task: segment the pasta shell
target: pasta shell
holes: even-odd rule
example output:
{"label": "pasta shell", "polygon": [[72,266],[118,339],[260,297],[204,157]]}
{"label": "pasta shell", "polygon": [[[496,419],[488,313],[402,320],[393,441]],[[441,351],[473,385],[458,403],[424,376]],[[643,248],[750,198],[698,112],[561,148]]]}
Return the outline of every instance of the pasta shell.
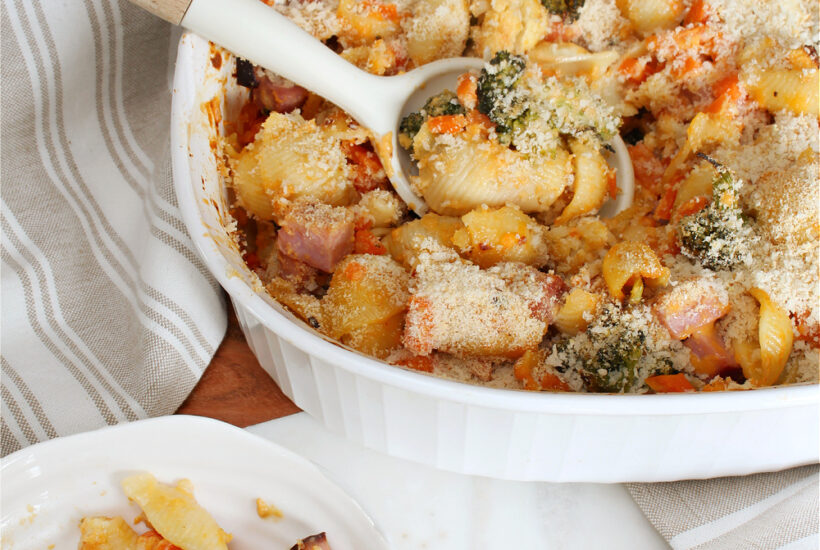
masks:
{"label": "pasta shell", "polygon": [[233,165],[234,173],[232,185],[239,202],[247,211],[261,219],[266,220],[273,220],[273,210],[272,197],[268,194],[266,185],[257,169],[258,160],[255,152],[251,146],[241,152]]}
{"label": "pasta shell", "polygon": [[789,69],[771,69],[763,71],[746,74],[746,87],[753,98],[771,112],[775,112],[786,109],[797,114],[810,114],[817,117],[820,112],[820,97],[818,93],[820,82],[817,69],[808,71]]}
{"label": "pasta shell", "polygon": [[157,532],[174,545],[187,550],[227,550],[227,543],[232,537],[222,530],[206,510],[200,506],[189,492],[182,488],[159,483],[151,473],[141,473],[125,478],[121,483],[126,495],[138,504],[149,522]]}
{"label": "pasta shell", "polygon": [[573,43],[545,42],[540,43],[528,52],[529,59],[537,63],[545,73],[563,76],[583,76],[593,79],[601,77],[606,71],[608,67],[618,59],[619,55],[615,49],[592,53]]}
{"label": "pasta shell", "polygon": [[419,166],[419,175],[414,180],[415,185],[432,210],[440,214],[460,216],[480,206],[499,207],[509,204],[515,204],[525,213],[545,211],[563,192],[571,172],[571,158],[567,152],[559,149],[554,156],[532,161],[505,146],[493,141],[469,141],[459,136],[433,136],[425,123],[414,139],[415,156]]}
{"label": "pasta shell", "polygon": [[405,223],[394,229],[383,239],[383,244],[394,259],[411,269],[417,264],[419,255],[423,252],[440,252],[448,250],[451,246],[454,233],[463,227],[462,221],[458,218],[446,216],[440,216],[434,213],[428,213],[420,219]]}
{"label": "pasta shell", "polygon": [[665,285],[668,281],[670,274],[669,269],[663,266],[653,250],[646,244],[633,241],[622,241],[611,248],[604,258],[602,266],[602,273],[609,292],[617,300],[622,300],[625,296],[623,290],[626,285],[635,283],[636,279],[641,277],[655,280],[658,285]]}
{"label": "pasta shell", "polygon": [[793,343],[793,332],[791,320],[785,310],[776,305],[765,291],[758,288],[753,288],[748,291],[760,304],[759,337],[760,346],[759,361],[747,361],[746,365],[742,364],[744,376],[757,386],[769,386],[775,383],[780,376],[790,355]]}
{"label": "pasta shell", "polygon": [[658,29],[668,28],[675,25],[682,19],[685,4],[680,0],[616,0],[616,4],[621,11],[630,21],[638,32],[646,34]]}
{"label": "pasta shell", "polygon": [[587,319],[594,313],[597,307],[600,297],[583,289],[575,288],[568,294],[564,303],[555,317],[554,324],[563,334],[573,336],[586,330],[588,323]]}
{"label": "pasta shell", "polygon": [[345,344],[363,353],[384,359],[393,351],[401,348],[401,341],[405,316],[402,312],[386,320],[362,326],[352,330],[340,340]]}
{"label": "pasta shell", "polygon": [[318,127],[314,121],[305,121],[297,114],[272,113],[264,124],[254,143],[242,152],[233,166],[234,172],[233,187],[242,205],[253,214],[262,219],[273,219],[274,213],[273,203],[279,199],[313,198],[330,205],[339,206],[348,204],[356,195],[348,169],[347,160],[341,148],[339,136],[334,135],[332,127]]}
{"label": "pasta shell", "polygon": [[577,140],[573,140],[570,145],[573,155],[573,161],[575,174],[574,183],[574,193],[570,202],[555,221],[556,224],[563,224],[571,219],[597,210],[604,202],[607,191],[607,174],[609,167],[597,148]]}
{"label": "pasta shell", "polygon": [[500,262],[517,262],[539,266],[545,264],[548,258],[545,242],[542,237],[541,228],[535,221],[515,207],[506,206],[499,209],[478,208],[463,216],[464,228],[456,231],[453,236],[452,243],[459,247],[463,256],[485,269]]}

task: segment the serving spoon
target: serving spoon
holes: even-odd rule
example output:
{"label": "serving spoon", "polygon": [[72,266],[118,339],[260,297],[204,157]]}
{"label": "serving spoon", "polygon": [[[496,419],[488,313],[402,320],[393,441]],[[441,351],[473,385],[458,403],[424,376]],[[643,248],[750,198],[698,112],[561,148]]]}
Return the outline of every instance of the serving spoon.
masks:
{"label": "serving spoon", "polygon": [[[435,61],[397,76],[376,76],[355,67],[274,9],[257,0],[130,0],[135,4],[172,23],[188,29],[235,54],[269,70],[334,103],[371,131],[375,138],[375,149],[395,190],[410,209],[422,216],[429,207],[411,188],[407,177],[416,169],[410,155],[398,143],[399,124],[404,117],[422,107],[429,97],[455,83],[458,76],[470,70],[483,68],[484,60],[477,58],[452,58]],[[615,168],[619,195],[602,206],[601,215],[611,216],[629,206],[633,197],[634,176],[630,158],[622,139],[617,136],[609,143],[612,148],[607,160]]]}

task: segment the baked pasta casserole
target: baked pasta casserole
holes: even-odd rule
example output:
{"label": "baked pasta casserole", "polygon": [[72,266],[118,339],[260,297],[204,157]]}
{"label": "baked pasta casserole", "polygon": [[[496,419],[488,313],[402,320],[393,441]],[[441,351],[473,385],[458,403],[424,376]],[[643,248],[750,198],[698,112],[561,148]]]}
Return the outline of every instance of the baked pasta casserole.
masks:
{"label": "baked pasta casserole", "polygon": [[[314,329],[345,346],[400,367],[487,386],[540,391],[635,393],[733,390],[818,381],[820,337],[818,131],[818,2],[811,0],[289,0],[273,6],[355,66],[377,75],[394,75],[445,57],[472,56],[484,59],[484,69],[466,73],[402,120],[398,139],[419,168],[410,183],[431,209],[421,218],[410,211],[393,190],[368,130],[326,100],[246,61],[236,60],[235,79],[249,92],[240,113],[226,122],[224,157],[235,237],[248,267],[258,275],[268,293]],[[607,218],[598,211],[620,192],[607,157],[616,134],[627,143],[635,174],[635,199],[627,209]]]}

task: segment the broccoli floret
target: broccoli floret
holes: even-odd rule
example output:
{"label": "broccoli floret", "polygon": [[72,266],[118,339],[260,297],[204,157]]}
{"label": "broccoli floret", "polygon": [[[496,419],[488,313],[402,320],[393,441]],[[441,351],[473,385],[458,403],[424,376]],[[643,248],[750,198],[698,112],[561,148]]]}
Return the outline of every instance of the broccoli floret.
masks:
{"label": "broccoli floret", "polygon": [[524,57],[512,54],[502,49],[496,53],[487,66],[483,68],[477,82],[478,110],[489,117],[497,125],[496,131],[502,143],[509,144],[513,131],[526,124],[526,120],[529,115],[529,109],[525,101],[514,93],[516,85],[525,69],[526,62]]}
{"label": "broccoli floret", "polygon": [[463,114],[466,112],[463,106],[459,102],[455,93],[449,90],[445,90],[440,93],[428,99],[424,106],[418,112],[414,112],[402,119],[399,129],[399,142],[405,149],[412,150],[412,140],[418,132],[424,122],[430,117],[448,115]]}
{"label": "broccoli floret", "polygon": [[422,112],[425,118],[438,116],[462,114],[466,112],[464,108],[459,102],[455,93],[449,90],[445,90],[440,93],[430,98],[422,108]]}
{"label": "broccoli floret", "polygon": [[554,367],[558,372],[574,371],[582,380],[587,390],[594,392],[626,393],[639,388],[647,377],[658,374],[672,374],[677,372],[668,354],[653,352],[647,348],[649,326],[635,319],[639,317],[615,304],[605,304],[584,333],[558,341],[553,348],[555,361],[561,363]]}
{"label": "broccoli floret", "polygon": [[595,327],[589,334],[596,352],[590,357],[585,358],[582,375],[588,388],[597,392],[623,392],[631,388],[636,382],[638,361],[644,356],[646,336],[642,330],[632,328],[617,320],[617,310],[613,307],[605,307],[594,325]]}
{"label": "broccoli floret", "polygon": [[682,219],[679,226],[679,231],[682,250],[688,255],[698,259],[703,266],[714,271],[731,270],[744,259],[746,252],[744,244],[738,233],[737,226],[743,222],[737,215],[724,209],[719,209],[708,207],[695,214]]}
{"label": "broccoli floret", "polygon": [[414,112],[402,119],[399,129],[399,141],[402,146],[407,149],[411,149],[412,141],[413,139],[420,129],[426,118],[419,112]]}
{"label": "broccoli floret", "polygon": [[740,183],[729,170],[706,157],[715,167],[716,174],[713,183],[713,193],[712,202],[697,213],[685,217],[679,222],[678,231],[682,252],[696,259],[705,267],[713,271],[730,270],[745,260],[748,253],[750,229],[744,222],[742,212],[738,206],[738,192]]}
{"label": "broccoli floret", "polygon": [[548,152],[561,145],[560,134],[584,137],[601,142],[607,142],[617,130],[619,122],[608,106],[591,92],[582,80],[549,78],[544,81],[524,75],[526,64],[526,58],[501,50],[481,72],[477,84],[478,110],[488,116],[496,125],[495,131],[499,143],[511,146],[525,154]]}
{"label": "broccoli floret", "polygon": [[542,4],[550,13],[561,16],[564,20],[573,21],[578,17],[580,9],[583,7],[585,0],[541,0]]}
{"label": "broccoli floret", "polygon": [[635,382],[638,362],[643,355],[645,336],[642,332],[624,335],[624,339],[610,341],[606,346],[599,349],[594,358],[586,364],[583,375],[586,384],[589,389],[596,392],[623,392],[632,387]]}

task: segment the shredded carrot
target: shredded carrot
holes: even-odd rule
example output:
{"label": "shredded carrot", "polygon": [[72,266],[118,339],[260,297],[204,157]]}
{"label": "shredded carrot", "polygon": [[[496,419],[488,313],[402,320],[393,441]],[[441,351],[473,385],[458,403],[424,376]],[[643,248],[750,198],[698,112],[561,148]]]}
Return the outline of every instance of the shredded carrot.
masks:
{"label": "shredded carrot", "polygon": [[428,299],[416,296],[411,297],[408,305],[409,315],[412,314],[414,319],[412,330],[405,333],[403,341],[405,348],[419,354],[430,354],[433,350],[433,333],[434,323],[432,305]]}
{"label": "shredded carrot", "polygon": [[671,219],[671,215],[675,200],[678,192],[677,185],[670,185],[660,200],[654,212],[654,218],[659,221],[668,221]]}
{"label": "shredded carrot", "polygon": [[684,28],[678,32],[671,33],[671,36],[674,42],[679,49],[681,53],[685,53],[691,55],[696,55],[702,46],[706,46],[708,51],[710,47],[713,36],[706,25],[701,24],[697,24],[690,27]]}
{"label": "shredded carrot", "polygon": [[357,217],[354,221],[354,230],[357,231],[368,229],[371,229],[373,225],[373,221],[367,217]]}
{"label": "shredded carrot", "polygon": [[424,372],[432,373],[434,369],[433,366],[433,361],[431,357],[427,356],[413,356],[413,357],[397,360],[396,364],[400,365],[416,370]]}
{"label": "shredded carrot", "polygon": [[385,255],[387,251],[385,247],[374,233],[369,229],[361,229],[356,231],[355,230],[354,243],[354,253],[359,254]]}
{"label": "shredded carrot", "polygon": [[243,255],[243,259],[247,265],[251,270],[254,270],[261,267],[261,262],[258,256],[255,252],[247,252]]}
{"label": "shredded carrot", "polygon": [[363,265],[354,261],[349,263],[345,268],[343,274],[345,278],[351,281],[357,281],[362,279],[366,273],[366,267]]}
{"label": "shredded carrot", "polygon": [[378,155],[368,146],[357,144],[351,141],[344,141],[342,144],[342,149],[353,169],[353,181],[355,189],[360,193],[364,193],[379,188],[383,188],[387,186],[388,180]]}
{"label": "shredded carrot", "polygon": [[812,325],[808,323],[807,318],[808,314],[804,313],[799,315],[791,312],[790,316],[797,329],[798,333],[797,339],[811,343],[815,347],[820,347],[820,324],[816,323]]}
{"label": "shredded carrot", "polygon": [[662,177],[664,170],[663,164],[643,142],[628,147],[628,151],[633,164],[635,182],[642,187],[650,191],[654,194],[658,193],[657,187]]}
{"label": "shredded carrot", "polygon": [[713,88],[713,92],[715,99],[704,111],[708,113],[719,113],[723,112],[732,105],[736,105],[740,99],[742,94],[739,84],[738,74],[733,74],[717,82]]}
{"label": "shredded carrot", "polygon": [[540,389],[540,385],[535,380],[532,373],[533,362],[528,355],[532,352],[526,352],[524,356],[523,356],[515,362],[513,372],[515,378],[523,383],[524,388],[531,391],[535,391]]}
{"label": "shredded carrot", "polygon": [[692,4],[689,11],[684,19],[683,25],[702,23],[706,23],[708,20],[711,13],[708,5],[702,0],[695,0]]}
{"label": "shredded carrot", "polygon": [[672,65],[672,75],[676,77],[680,77],[691,73],[702,66],[703,64],[700,58],[696,57],[685,57],[682,65],[677,63]]}
{"label": "shredded carrot", "polygon": [[726,391],[728,388],[728,381],[723,378],[718,376],[713,379],[700,390],[704,392],[721,391]]}
{"label": "shredded carrot", "polygon": [[541,389],[553,391],[564,391],[568,392],[572,391],[570,386],[556,375],[552,373],[545,373],[541,379]]}
{"label": "shredded carrot", "polygon": [[728,76],[715,83],[713,87],[713,92],[715,96],[719,96],[728,93],[736,100],[739,99],[740,93],[739,86],[739,78],[737,73]]}
{"label": "shredded carrot", "polygon": [[456,91],[457,98],[462,105],[469,110],[475,109],[478,101],[477,98],[477,77],[471,73],[465,73],[459,76]]}
{"label": "shredded carrot", "polygon": [[543,39],[545,42],[569,42],[577,38],[581,32],[574,26],[564,24],[560,18],[553,18],[550,22],[547,32]]}
{"label": "shredded carrot", "polygon": [[378,15],[380,19],[396,22],[400,19],[398,8],[396,4],[380,2],[376,0],[363,0],[362,5],[363,9],[369,13]]}
{"label": "shredded carrot", "polygon": [[707,206],[710,200],[707,196],[699,195],[688,200],[681,205],[677,212],[677,216],[681,218],[687,216],[694,214],[698,212]]}
{"label": "shredded carrot", "polygon": [[476,126],[486,130],[491,130],[496,126],[488,116],[481,112],[476,109],[474,109],[468,113],[467,117],[468,125],[472,126]]}
{"label": "shredded carrot", "polygon": [[137,544],[139,548],[146,550],[181,550],[177,546],[173,544],[152,529],[152,530],[146,532],[139,535]]}
{"label": "shredded carrot", "polygon": [[445,115],[430,117],[427,122],[430,131],[434,134],[455,134],[460,132],[467,126],[467,120],[465,116],[461,114],[455,115]]}
{"label": "shredded carrot", "polygon": [[650,376],[646,379],[646,383],[655,393],[673,393],[694,391],[694,387],[684,374],[680,373],[678,374]]}
{"label": "shredded carrot", "polygon": [[618,191],[616,173],[611,170],[607,174],[607,179],[606,183],[607,187],[607,191],[611,199],[616,199]]}
{"label": "shredded carrot", "polygon": [[653,59],[648,61],[641,60],[633,57],[628,57],[622,61],[618,68],[619,73],[623,75],[629,83],[639,84],[645,81],[648,77],[662,69],[662,65]]}

